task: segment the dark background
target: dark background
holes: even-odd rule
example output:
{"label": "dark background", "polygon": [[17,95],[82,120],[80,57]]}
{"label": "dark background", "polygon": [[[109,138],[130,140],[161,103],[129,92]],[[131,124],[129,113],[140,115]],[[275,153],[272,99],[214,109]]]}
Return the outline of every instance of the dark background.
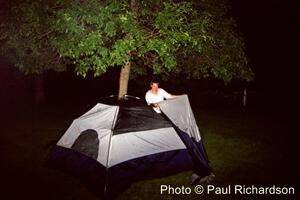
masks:
{"label": "dark background", "polygon": [[269,100],[267,100],[269,103],[274,102],[278,106],[284,107],[291,104],[297,95],[295,89],[299,81],[295,70],[299,67],[299,62],[297,62],[297,57],[299,52],[297,44],[300,31],[299,14],[299,10],[300,6],[299,1],[287,1],[275,0],[257,1],[259,0],[245,1],[231,0],[232,4],[231,14],[239,25],[237,27],[244,36],[246,44],[246,50],[250,60],[250,64],[255,73],[256,77],[255,84],[258,90],[262,91]]}

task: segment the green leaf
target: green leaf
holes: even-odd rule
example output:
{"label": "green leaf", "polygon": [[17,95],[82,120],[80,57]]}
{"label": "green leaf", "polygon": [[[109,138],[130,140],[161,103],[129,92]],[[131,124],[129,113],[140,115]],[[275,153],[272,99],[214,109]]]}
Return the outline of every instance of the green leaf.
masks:
{"label": "green leaf", "polygon": [[112,37],[116,35],[116,31],[115,24],[113,21],[111,21],[107,22],[107,23],[104,30],[106,34],[110,37]]}

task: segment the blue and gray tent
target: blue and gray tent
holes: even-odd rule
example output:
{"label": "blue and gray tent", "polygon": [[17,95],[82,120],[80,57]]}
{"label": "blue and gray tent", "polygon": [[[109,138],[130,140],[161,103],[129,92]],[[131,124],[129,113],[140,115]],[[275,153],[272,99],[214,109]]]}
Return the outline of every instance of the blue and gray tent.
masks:
{"label": "blue and gray tent", "polygon": [[174,99],[164,101],[159,104],[163,114],[158,114],[143,101],[137,98],[126,97],[121,101],[112,101],[108,98],[101,103],[96,104],[92,109],[73,121],[71,125],[55,146],[49,157],[50,164],[55,167],[62,169],[82,178],[85,182],[101,195],[103,195],[109,199],[114,198],[136,181],[162,177],[172,175],[180,172],[192,170],[201,177],[207,176],[211,173],[211,169],[189,101],[186,94]]}

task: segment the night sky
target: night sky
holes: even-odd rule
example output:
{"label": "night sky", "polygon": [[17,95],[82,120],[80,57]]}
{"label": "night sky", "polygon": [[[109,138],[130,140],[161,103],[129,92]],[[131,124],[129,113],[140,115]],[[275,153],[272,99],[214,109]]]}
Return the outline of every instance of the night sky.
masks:
{"label": "night sky", "polygon": [[295,2],[275,0],[267,0],[263,1],[255,0],[247,1],[231,0],[232,4],[231,14],[234,18],[238,25],[237,29],[241,32],[245,39],[246,45],[246,51],[249,58],[251,67],[254,71],[256,75],[256,84],[259,89],[274,96],[289,95],[298,82],[295,72],[296,67],[299,67],[296,61],[299,51],[296,45],[296,41],[299,36],[300,31],[299,14],[299,10],[300,6],[299,1]]}

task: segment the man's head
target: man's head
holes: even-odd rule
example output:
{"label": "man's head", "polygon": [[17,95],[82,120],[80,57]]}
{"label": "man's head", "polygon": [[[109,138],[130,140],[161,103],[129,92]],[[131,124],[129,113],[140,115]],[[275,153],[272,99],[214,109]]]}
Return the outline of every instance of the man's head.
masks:
{"label": "man's head", "polygon": [[152,80],[150,83],[151,90],[154,92],[157,92],[159,87],[159,81],[157,80]]}

